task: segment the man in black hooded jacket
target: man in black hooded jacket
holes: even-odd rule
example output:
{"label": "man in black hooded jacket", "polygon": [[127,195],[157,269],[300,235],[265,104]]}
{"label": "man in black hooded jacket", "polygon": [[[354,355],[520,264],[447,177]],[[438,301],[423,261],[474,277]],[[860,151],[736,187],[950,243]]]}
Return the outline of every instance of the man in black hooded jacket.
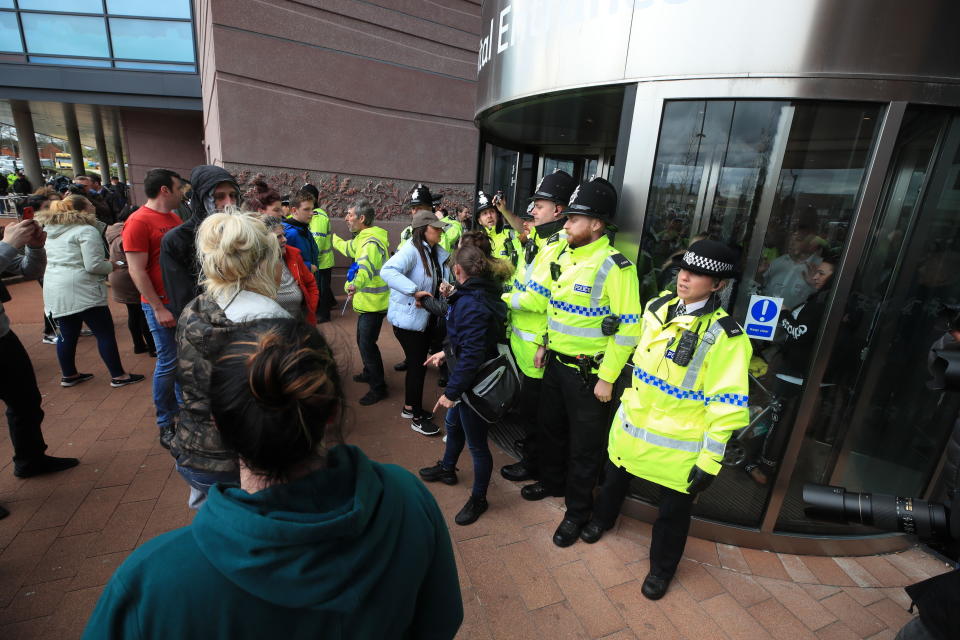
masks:
{"label": "man in black hooded jacket", "polygon": [[230,205],[238,206],[240,193],[238,185],[232,175],[221,167],[213,165],[199,165],[192,170],[190,180],[192,187],[190,203],[190,218],[181,225],[166,233],[162,239],[160,261],[164,285],[174,317],[179,318],[182,311],[192,299],[201,293],[199,285],[199,266],[196,256],[195,242],[197,229],[207,216]]}

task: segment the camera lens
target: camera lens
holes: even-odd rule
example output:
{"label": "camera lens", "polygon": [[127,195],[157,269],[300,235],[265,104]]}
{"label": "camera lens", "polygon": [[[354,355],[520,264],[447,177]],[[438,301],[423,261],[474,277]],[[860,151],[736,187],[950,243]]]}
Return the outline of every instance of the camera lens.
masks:
{"label": "camera lens", "polygon": [[843,523],[854,523],[877,528],[886,531],[898,531],[919,536],[924,539],[950,539],[947,512],[943,505],[922,500],[882,494],[848,492],[843,488],[808,483],[803,486],[803,500],[808,506],[804,510],[806,516],[811,519]]}

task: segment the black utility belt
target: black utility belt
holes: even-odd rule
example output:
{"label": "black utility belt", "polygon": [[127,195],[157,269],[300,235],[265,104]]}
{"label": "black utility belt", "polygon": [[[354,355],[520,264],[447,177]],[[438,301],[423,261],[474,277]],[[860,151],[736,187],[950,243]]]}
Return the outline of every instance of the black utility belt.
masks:
{"label": "black utility belt", "polygon": [[593,356],[582,354],[576,356],[572,356],[553,351],[549,351],[550,354],[563,364],[578,368],[584,368],[585,364],[593,368],[599,367],[603,359],[603,353],[597,354]]}

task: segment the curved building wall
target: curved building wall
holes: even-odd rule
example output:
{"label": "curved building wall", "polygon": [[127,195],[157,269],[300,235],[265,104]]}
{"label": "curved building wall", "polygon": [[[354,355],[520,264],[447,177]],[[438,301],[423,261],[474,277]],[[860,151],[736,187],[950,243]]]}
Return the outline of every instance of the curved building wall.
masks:
{"label": "curved building wall", "polygon": [[[707,233],[742,249],[742,276],[732,284],[726,308],[745,324],[756,294],[778,298],[782,310],[770,340],[756,339],[750,398],[754,422],[729,442],[727,462],[716,483],[696,504],[694,532],[717,540],[791,552],[870,553],[905,545],[905,538],[871,528],[814,522],[804,515],[801,492],[805,482],[839,485],[848,489],[943,500],[940,472],[947,437],[960,407],[960,397],[927,389],[926,353],[945,328],[938,309],[960,303],[960,281],[950,276],[960,265],[960,42],[950,33],[960,18],[960,4],[946,0],[906,3],[889,0],[808,1],[656,0],[578,2],[498,0],[483,3],[476,116],[481,135],[480,183],[486,189],[504,189],[509,202],[521,202],[539,177],[559,166],[586,180],[593,174],[609,177],[620,190],[616,245],[636,262],[647,291],[671,286],[661,267],[696,234]],[[649,518],[658,496],[654,487],[636,482],[626,511]],[[817,269],[831,270],[823,286],[810,284]],[[799,353],[787,333],[807,336]],[[761,477],[745,470],[764,460]]]}

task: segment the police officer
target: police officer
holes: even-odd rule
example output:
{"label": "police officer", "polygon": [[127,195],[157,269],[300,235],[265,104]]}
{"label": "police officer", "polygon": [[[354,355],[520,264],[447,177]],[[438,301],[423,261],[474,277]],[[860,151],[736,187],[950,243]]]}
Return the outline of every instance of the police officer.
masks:
{"label": "police officer", "polygon": [[[477,220],[490,239],[493,257],[508,260],[515,266],[519,263],[520,245],[518,235],[514,229],[504,225],[503,218],[498,214],[497,203],[491,199],[481,190],[478,194],[475,211]],[[499,196],[495,196],[496,200],[499,201]]]}
{"label": "police officer", "polygon": [[330,318],[330,309],[336,305],[336,299],[332,291],[331,285],[332,269],[334,265],[334,257],[329,215],[320,207],[319,190],[313,185],[308,183],[301,188],[301,192],[309,194],[313,196],[315,204],[314,214],[309,223],[309,230],[318,248],[318,258],[315,275],[320,296],[318,301],[317,312],[318,323],[328,322]]}
{"label": "police officer", "polygon": [[[500,471],[503,477],[514,482],[538,478],[538,462],[536,425],[543,368],[536,366],[534,361],[538,347],[542,345],[546,329],[545,309],[538,311],[515,309],[510,310],[510,346],[522,376],[521,396],[518,403],[519,411],[526,433],[521,450],[522,456],[519,462],[502,467]],[[526,290],[526,283],[533,274],[544,247],[553,236],[554,244],[567,237],[562,228],[566,221],[563,213],[577,182],[566,172],[559,171],[543,177],[530,200],[530,215],[534,225],[524,246],[513,277],[513,292],[522,292]],[[504,299],[510,305],[509,296]]]}
{"label": "police officer", "polygon": [[632,387],[625,389],[610,431],[605,476],[592,519],[580,534],[584,542],[596,542],[614,523],[633,477],[642,478],[661,486],[659,514],[652,531],[649,572],[642,586],[642,594],[653,601],[664,596],[682,556],[689,527],[692,505],[697,495],[707,488],[720,470],[726,443],[733,431],[748,424],[748,367],[752,353],[750,342],[737,322],[723,310],[717,294],[735,274],[737,252],[722,243],[704,239],[691,245],[681,258],[676,294],[666,292],[649,303],[643,316],[641,339],[633,357]]}
{"label": "police officer", "polygon": [[544,258],[544,270],[536,269],[523,293],[510,297],[512,307],[530,310],[545,309],[547,324],[545,346],[539,348],[535,359],[539,365],[547,356],[538,414],[538,434],[542,436],[540,481],[522,488],[521,496],[528,500],[539,500],[550,495],[565,497],[566,513],[552,539],[561,548],[575,543],[593,508],[593,488],[603,462],[610,421],[609,410],[613,386],[638,342],[640,315],[636,266],[610,245],[606,230],[615,213],[617,197],[613,185],[599,177],[578,186],[565,209],[567,242],[548,243]]}
{"label": "police officer", "polygon": [[[410,198],[404,205],[411,217],[415,215],[420,210],[427,210],[433,212],[434,204],[440,200],[440,196],[433,196],[427,186],[422,183],[417,183],[411,191]],[[401,231],[400,240],[397,246],[397,250],[411,238],[412,234],[412,226],[407,226]]]}

